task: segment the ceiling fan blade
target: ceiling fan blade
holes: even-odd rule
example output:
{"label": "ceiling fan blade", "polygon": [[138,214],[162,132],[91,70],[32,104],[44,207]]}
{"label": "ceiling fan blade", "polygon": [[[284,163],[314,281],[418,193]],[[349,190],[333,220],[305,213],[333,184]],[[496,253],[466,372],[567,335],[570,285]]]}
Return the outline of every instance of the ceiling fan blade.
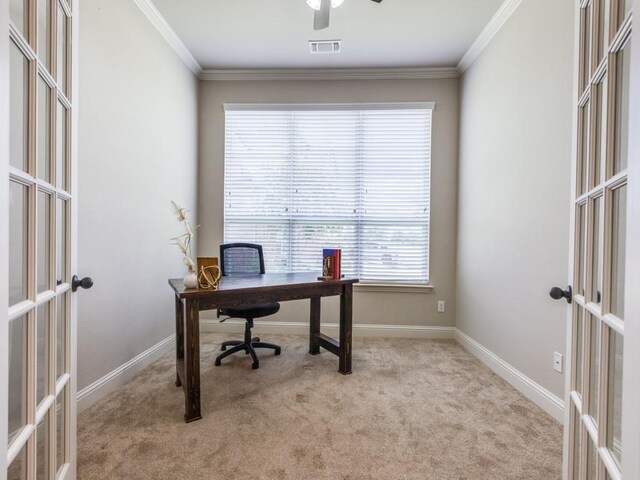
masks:
{"label": "ceiling fan blade", "polygon": [[371,0],[377,3],[381,3],[382,0]]}
{"label": "ceiling fan blade", "polygon": [[321,5],[319,10],[315,11],[314,18],[314,30],[319,30],[327,28],[329,25],[331,5],[330,0],[321,0]]}

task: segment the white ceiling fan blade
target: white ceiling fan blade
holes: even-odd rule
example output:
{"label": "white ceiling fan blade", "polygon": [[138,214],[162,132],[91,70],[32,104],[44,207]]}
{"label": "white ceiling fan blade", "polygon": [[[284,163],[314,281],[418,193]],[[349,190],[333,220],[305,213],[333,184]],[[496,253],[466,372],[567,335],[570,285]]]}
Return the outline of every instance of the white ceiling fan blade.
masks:
{"label": "white ceiling fan blade", "polygon": [[320,9],[315,11],[314,16],[314,30],[319,30],[327,28],[329,24],[331,5],[330,0],[321,0]]}

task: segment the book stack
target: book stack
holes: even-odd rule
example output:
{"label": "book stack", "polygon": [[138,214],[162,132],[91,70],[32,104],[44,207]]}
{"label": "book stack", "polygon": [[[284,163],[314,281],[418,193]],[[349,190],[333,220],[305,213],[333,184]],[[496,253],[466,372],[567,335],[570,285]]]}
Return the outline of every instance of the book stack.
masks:
{"label": "book stack", "polygon": [[318,277],[319,280],[330,280],[339,279],[342,277],[341,272],[341,249],[335,248],[323,249],[323,261],[322,276]]}

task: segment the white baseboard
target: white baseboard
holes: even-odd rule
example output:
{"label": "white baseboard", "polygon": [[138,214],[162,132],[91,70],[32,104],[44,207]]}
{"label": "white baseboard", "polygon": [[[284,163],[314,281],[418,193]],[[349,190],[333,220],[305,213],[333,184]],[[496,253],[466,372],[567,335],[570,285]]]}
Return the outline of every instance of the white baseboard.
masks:
{"label": "white baseboard", "polygon": [[[447,339],[454,339],[455,333],[455,327],[425,326],[399,325],[353,324],[353,337],[377,337],[400,338]],[[293,322],[259,321],[255,320],[253,332],[260,333],[308,335],[309,331],[309,322]],[[242,333],[244,328],[244,320],[231,319],[221,323],[217,320],[207,319],[200,319],[200,331],[204,333]],[[338,336],[338,323],[322,323],[322,331],[330,335]]]}
{"label": "white baseboard", "polygon": [[534,402],[559,422],[563,424],[564,418],[564,401],[531,379],[460,330],[455,328],[455,339],[459,343],[467,350],[471,353],[530,400]]}
{"label": "white baseboard", "polygon": [[138,373],[162,356],[170,351],[174,348],[175,334],[173,334],[148,349],[78,392],[77,397],[77,402],[78,414],[94,403],[125,383]]}

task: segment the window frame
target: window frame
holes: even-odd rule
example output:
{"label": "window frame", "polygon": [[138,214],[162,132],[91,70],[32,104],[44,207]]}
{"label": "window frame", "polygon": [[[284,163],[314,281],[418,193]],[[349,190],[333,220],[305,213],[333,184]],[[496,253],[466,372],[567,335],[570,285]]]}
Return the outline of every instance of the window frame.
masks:
{"label": "window frame", "polygon": [[[426,277],[424,282],[417,282],[413,279],[401,280],[396,281],[387,279],[362,279],[358,285],[358,290],[365,291],[381,291],[411,293],[426,293],[432,291],[430,266],[431,238],[431,191],[432,185],[431,176],[433,157],[433,112],[437,104],[431,100],[421,102],[345,103],[280,103],[276,104],[252,103],[224,103],[225,120],[224,124],[225,132],[225,137],[223,153],[224,165],[224,176],[225,192],[227,187],[227,132],[228,126],[227,113],[235,111],[264,112],[344,111],[359,112],[370,110],[429,110],[429,130],[427,135],[428,151],[426,163],[428,182],[426,188],[427,221],[426,236]],[[227,241],[227,207],[225,202],[223,209],[223,236]],[[287,241],[292,242],[291,237]]]}

